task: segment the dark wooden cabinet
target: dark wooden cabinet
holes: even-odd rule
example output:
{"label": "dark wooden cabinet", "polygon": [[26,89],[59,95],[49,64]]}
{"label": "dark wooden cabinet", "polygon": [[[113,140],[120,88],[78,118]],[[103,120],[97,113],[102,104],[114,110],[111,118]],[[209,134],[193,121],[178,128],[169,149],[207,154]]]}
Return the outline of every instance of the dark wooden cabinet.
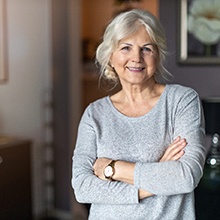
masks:
{"label": "dark wooden cabinet", "polygon": [[12,138],[0,136],[0,219],[5,220],[32,220],[31,185],[31,175],[30,154],[31,142],[28,140],[19,140]]}

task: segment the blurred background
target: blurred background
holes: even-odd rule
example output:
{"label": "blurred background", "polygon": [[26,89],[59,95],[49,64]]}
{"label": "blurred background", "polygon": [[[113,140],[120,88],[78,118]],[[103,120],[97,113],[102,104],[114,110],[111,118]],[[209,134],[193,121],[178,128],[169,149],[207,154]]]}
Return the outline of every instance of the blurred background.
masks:
{"label": "blurred background", "polygon": [[[170,83],[177,83],[194,88],[199,94],[202,99],[206,97],[220,97],[220,63],[218,59],[214,64],[206,63],[202,60],[195,63],[179,62],[179,55],[180,39],[179,35],[180,25],[180,0],[145,0],[135,1],[95,0],[0,0],[0,35],[1,64],[0,73],[0,215],[2,220],[58,219],[67,220],[87,219],[87,207],[79,204],[75,201],[71,183],[71,159],[76,137],[78,123],[83,111],[88,104],[98,98],[109,93],[98,88],[98,70],[94,64],[94,52],[102,36],[104,29],[109,21],[119,12],[133,8],[142,8],[150,11],[159,18],[166,31],[169,51],[166,66],[174,77]],[[219,184],[216,191],[206,195],[211,195],[210,201],[219,202]],[[212,144],[212,134],[207,134],[207,148]],[[212,209],[216,203],[208,209],[206,204],[206,210]],[[220,174],[215,171],[214,178]],[[197,219],[209,219],[201,217]],[[200,201],[204,198],[200,196]]]}

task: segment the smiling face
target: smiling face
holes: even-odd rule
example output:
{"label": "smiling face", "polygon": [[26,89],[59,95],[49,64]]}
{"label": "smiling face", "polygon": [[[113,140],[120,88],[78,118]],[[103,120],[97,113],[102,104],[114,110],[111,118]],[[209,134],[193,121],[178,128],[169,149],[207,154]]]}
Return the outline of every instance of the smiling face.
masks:
{"label": "smiling face", "polygon": [[126,83],[133,84],[131,85],[138,84],[142,84],[146,83],[150,80],[154,80],[154,75],[157,68],[158,58],[158,54],[156,45],[152,41],[149,36],[144,26],[140,26],[137,32],[130,36],[120,41],[119,42],[118,46],[112,54],[110,61],[111,65],[115,70],[121,82],[122,86]]}

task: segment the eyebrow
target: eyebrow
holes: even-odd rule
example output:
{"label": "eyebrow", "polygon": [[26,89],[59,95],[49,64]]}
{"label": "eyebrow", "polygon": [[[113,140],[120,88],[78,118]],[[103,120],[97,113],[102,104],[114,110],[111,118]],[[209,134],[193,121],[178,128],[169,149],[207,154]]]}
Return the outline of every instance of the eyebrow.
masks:
{"label": "eyebrow", "polygon": [[[119,45],[125,44],[123,45],[132,46],[132,44],[124,42],[120,43]],[[153,43],[147,43],[142,46],[147,46],[152,45],[150,46],[155,46],[155,44]]]}
{"label": "eyebrow", "polygon": [[155,44],[153,43],[149,43],[142,45],[145,46],[149,46],[147,45],[155,46]]}

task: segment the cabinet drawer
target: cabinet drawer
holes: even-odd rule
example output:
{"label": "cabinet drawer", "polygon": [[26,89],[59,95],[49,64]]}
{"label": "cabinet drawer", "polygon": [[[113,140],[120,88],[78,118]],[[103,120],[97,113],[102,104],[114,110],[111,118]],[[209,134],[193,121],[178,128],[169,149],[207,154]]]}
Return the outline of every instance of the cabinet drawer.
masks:
{"label": "cabinet drawer", "polygon": [[6,220],[16,220],[20,219],[25,220],[31,220],[31,181],[30,158],[30,142],[16,142],[12,145],[0,147],[0,218]]}

